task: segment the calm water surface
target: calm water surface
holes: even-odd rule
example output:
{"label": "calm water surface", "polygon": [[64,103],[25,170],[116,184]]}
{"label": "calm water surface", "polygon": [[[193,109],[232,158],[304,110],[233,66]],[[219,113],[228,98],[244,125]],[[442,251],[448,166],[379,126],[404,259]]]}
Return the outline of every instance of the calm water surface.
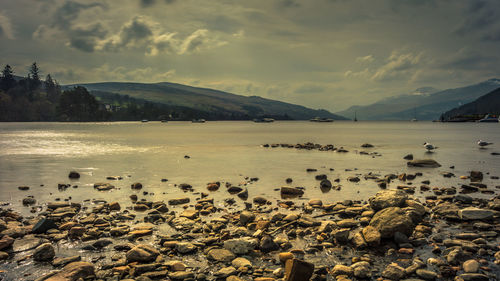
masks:
{"label": "calm water surface", "polygon": [[[246,177],[258,177],[259,181],[248,186],[250,197],[262,195],[270,199],[279,199],[279,192],[273,190],[285,184],[285,179],[290,177],[294,180],[292,185],[306,187],[305,198],[321,198],[325,201],[332,202],[348,199],[365,199],[379,190],[374,181],[347,182],[346,177],[370,173],[380,174],[421,171],[426,179],[431,179],[431,186],[455,186],[461,182],[458,178],[444,179],[439,172],[452,171],[458,176],[474,169],[500,176],[500,156],[495,156],[490,153],[500,151],[500,124],[408,122],[346,122],[318,123],[295,121],[263,123],[223,121],[194,124],[190,122],[149,123],[131,122],[105,123],[0,123],[0,201],[7,202],[29,215],[29,208],[21,206],[21,200],[27,195],[34,195],[39,202],[53,201],[57,198],[80,202],[86,199],[98,199],[118,201],[130,206],[129,194],[136,192],[142,198],[149,200],[162,200],[182,196],[197,198],[197,194],[185,193],[173,185],[183,183],[192,184],[196,191],[206,191],[205,187],[208,182],[219,181],[235,184],[244,182]],[[265,143],[302,143],[307,141],[323,144],[333,144],[337,147],[343,146],[349,153],[298,150],[287,148],[265,148],[260,146]],[[305,172],[307,168],[317,168],[319,173],[326,173],[330,179],[340,178],[342,190],[322,193],[313,174]],[[437,169],[425,169],[407,168],[403,156],[409,153],[414,154],[415,158],[433,158],[443,165]],[[111,182],[119,189],[99,193],[91,187],[97,182],[108,182],[105,176],[122,176],[124,180]],[[426,153],[422,146],[426,140],[439,147],[435,153]],[[478,138],[496,143],[486,149],[479,149],[476,144]],[[71,170],[79,171],[83,177],[76,181],[71,181],[66,177]],[[216,199],[231,197],[222,188],[210,195]],[[57,183],[70,183],[79,187],[58,191]],[[141,182],[145,188],[141,191],[131,191],[130,184],[134,182]],[[359,154],[361,150],[381,153],[380,158]],[[27,185],[32,188],[26,192],[18,192],[19,185]],[[374,148],[364,149],[359,146],[364,143],[372,143]],[[485,183],[500,184],[496,181],[487,179]],[[154,194],[142,195],[144,190]],[[160,182],[165,177],[169,182]],[[186,154],[192,158],[185,159]]]}

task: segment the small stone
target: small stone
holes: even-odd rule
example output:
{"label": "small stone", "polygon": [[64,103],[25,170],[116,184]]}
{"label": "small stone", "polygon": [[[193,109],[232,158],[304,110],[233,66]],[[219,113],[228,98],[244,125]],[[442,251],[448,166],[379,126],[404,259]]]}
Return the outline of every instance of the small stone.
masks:
{"label": "small stone", "polygon": [[333,276],[344,275],[350,276],[353,274],[353,270],[351,267],[344,265],[338,264],[334,266],[332,270],[332,274]]}
{"label": "small stone", "polygon": [[137,245],[126,253],[126,258],[128,262],[151,262],[155,260],[156,258],[160,253],[154,248],[148,245]]}
{"label": "small stone", "polygon": [[94,267],[91,263],[78,261],[80,262],[73,262],[68,264],[59,272],[47,278],[43,278],[42,280],[49,281],[72,281],[82,279],[82,280],[95,274]]}
{"label": "small stone", "polygon": [[292,259],[294,258],[294,254],[290,252],[281,252],[283,253],[279,253],[278,256],[279,260],[281,263],[285,263],[287,260]]}
{"label": "small stone", "polygon": [[226,249],[213,249],[208,252],[208,257],[213,260],[218,261],[224,262],[228,262],[232,261],[235,257],[235,255],[230,251]]}
{"label": "small stone", "polygon": [[389,264],[382,273],[382,276],[389,279],[394,280],[398,280],[402,279],[405,275],[404,269],[398,265],[394,263],[390,264]]}
{"label": "small stone", "polygon": [[255,219],[255,214],[253,212],[247,211],[242,211],[239,216],[240,222],[243,225],[245,225],[251,222]]}
{"label": "small stone", "polygon": [[56,229],[58,228],[54,221],[50,219],[44,218],[42,218],[34,225],[32,229],[32,233],[36,234],[40,234],[45,233],[50,229]]}
{"label": "small stone", "polygon": [[235,268],[231,266],[227,267],[226,266],[213,274],[219,278],[225,278],[232,275],[236,275],[237,272]]}
{"label": "small stone", "polygon": [[142,189],[143,185],[142,187],[142,184],[137,182],[138,183],[133,183],[131,186],[132,189]]}
{"label": "small stone", "polygon": [[472,260],[472,259],[464,262],[463,265],[464,272],[469,273],[477,273],[479,270],[480,265],[479,264],[476,260]]}
{"label": "small stone", "polygon": [[428,280],[434,280],[438,278],[438,274],[432,271],[424,269],[417,269],[416,272],[417,276],[418,276],[423,279]]}
{"label": "small stone", "polygon": [[231,263],[235,268],[242,268],[240,267],[252,268],[252,264],[248,259],[241,257],[237,257],[239,258],[235,258]]}

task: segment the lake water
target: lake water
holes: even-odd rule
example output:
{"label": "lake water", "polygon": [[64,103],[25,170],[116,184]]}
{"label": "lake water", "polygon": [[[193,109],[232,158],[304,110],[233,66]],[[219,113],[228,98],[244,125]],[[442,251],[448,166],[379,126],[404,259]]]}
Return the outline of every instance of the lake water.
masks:
{"label": "lake water", "polygon": [[[371,180],[354,183],[346,181],[347,177],[356,175],[423,172],[425,177],[416,179],[417,186],[424,179],[431,179],[431,186],[456,186],[462,182],[458,177],[472,170],[479,170],[492,175],[500,175],[500,157],[490,154],[500,150],[500,128],[499,124],[466,123],[396,122],[347,122],[319,123],[296,121],[279,121],[272,123],[223,121],[206,123],[174,122],[58,123],[0,123],[0,201],[9,203],[26,216],[31,208],[22,207],[21,200],[28,195],[34,195],[38,202],[54,201],[58,198],[81,202],[85,199],[100,199],[119,202],[125,206],[131,206],[129,195],[136,192],[140,198],[157,201],[186,196],[193,200],[200,195],[181,191],[175,184],[190,183],[197,192],[208,192],[205,187],[208,182],[219,181],[237,184],[246,182],[245,177],[259,177],[258,181],[248,185],[249,198],[262,195],[274,202],[281,196],[275,189],[285,185],[285,178],[293,178],[292,186],[306,187],[304,198],[320,198],[328,203],[348,199],[365,199],[379,191],[377,184]],[[348,149],[348,153],[300,150],[289,148],[265,148],[260,145],[267,143],[305,143],[331,144]],[[443,167],[435,169],[408,168],[403,157],[410,152],[416,159],[429,158],[437,160]],[[314,176],[319,173],[326,174],[329,179],[340,179],[341,190],[322,193]],[[105,192],[96,191],[92,185],[97,182],[111,182],[117,189]],[[422,145],[426,141],[440,147],[433,153],[426,153]],[[479,138],[496,143],[485,149],[479,149],[476,143]],[[232,197],[222,188],[210,195],[216,199]],[[79,187],[58,191],[57,183],[70,183]],[[80,172],[81,178],[75,181],[68,180],[68,173],[72,170]],[[140,191],[131,191],[130,184],[138,181],[145,187]],[[450,179],[442,177],[440,172],[454,172],[458,176]],[[490,179],[488,175],[484,181],[489,185],[500,185],[499,181]],[[360,155],[359,151],[378,152],[381,156]],[[106,176],[122,176],[124,180],[114,181],[106,180]],[[30,191],[18,192],[20,185],[30,186]],[[364,143],[371,143],[376,147],[365,149],[359,147]],[[306,168],[317,168],[318,173],[307,173]],[[393,183],[389,188],[394,188],[400,183]],[[217,204],[223,204],[222,200],[216,200]]]}

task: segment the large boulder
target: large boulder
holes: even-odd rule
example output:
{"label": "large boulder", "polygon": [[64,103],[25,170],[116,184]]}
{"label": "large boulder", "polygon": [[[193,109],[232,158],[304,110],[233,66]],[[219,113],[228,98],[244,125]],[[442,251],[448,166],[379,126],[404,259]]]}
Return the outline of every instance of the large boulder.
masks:
{"label": "large boulder", "polygon": [[75,281],[79,279],[84,279],[90,276],[94,276],[94,267],[91,263],[78,261],[80,262],[73,262],[68,264],[59,272],[45,279],[45,281]]}
{"label": "large boulder", "polygon": [[136,246],[130,250],[126,253],[126,258],[129,263],[132,262],[153,262],[160,253],[153,247],[148,245],[141,244]]}
{"label": "large boulder", "polygon": [[369,199],[370,206],[373,210],[378,211],[388,207],[403,207],[408,197],[404,191],[400,190],[384,190],[377,192],[377,194]]}
{"label": "large boulder", "polygon": [[380,232],[382,238],[392,238],[396,232],[400,232],[408,236],[412,234],[414,227],[413,221],[409,215],[402,209],[398,207],[389,207],[384,209],[377,212],[370,221],[370,225]]}

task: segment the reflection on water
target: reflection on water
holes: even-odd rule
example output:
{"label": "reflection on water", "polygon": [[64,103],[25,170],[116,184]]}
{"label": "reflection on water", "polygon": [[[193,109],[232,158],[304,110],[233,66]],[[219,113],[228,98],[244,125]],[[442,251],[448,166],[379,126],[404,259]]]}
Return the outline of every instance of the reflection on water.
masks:
{"label": "reflection on water", "polygon": [[[244,177],[259,177],[258,181],[247,185],[250,197],[262,195],[272,199],[281,199],[275,189],[286,184],[284,179],[293,178],[292,186],[305,187],[304,198],[321,198],[332,201],[347,199],[364,199],[375,193],[379,189],[373,181],[350,182],[345,179],[350,176],[362,176],[367,173],[380,174],[422,171],[425,177],[431,179],[432,186],[447,186],[461,184],[458,178],[445,179],[440,172],[451,171],[457,175],[467,174],[472,168],[495,175],[500,174],[500,156],[493,156],[491,152],[500,151],[500,132],[497,124],[461,124],[418,122],[335,122],[331,123],[289,122],[259,123],[227,121],[196,124],[190,122],[148,123],[128,122],[106,123],[1,123],[0,129],[0,201],[7,201],[18,207],[25,195],[34,195],[39,202],[71,197],[74,202],[89,199],[115,200],[128,205],[132,182],[141,182],[150,193],[145,197],[149,200],[165,200],[172,197],[190,196],[174,185],[182,183],[191,183],[197,192],[206,191],[206,183],[215,181],[230,182],[235,185],[246,182]],[[330,144],[347,149],[348,153],[300,150],[292,148],[263,148],[261,144],[284,143],[296,144],[305,142]],[[432,170],[407,168],[403,156],[411,152],[416,158],[432,158],[443,164],[441,168]],[[118,188],[105,192],[99,192],[92,187],[95,182],[108,182],[106,176],[122,176],[123,180],[112,182]],[[320,189],[320,181],[315,180],[315,174],[326,174],[330,180],[340,179],[331,190]],[[476,143],[478,138],[497,143],[486,149],[479,149]],[[426,154],[423,142],[430,142],[439,147],[434,153]],[[79,180],[71,181],[66,177],[70,170],[78,170],[82,176]],[[223,199],[232,196],[222,189],[210,195],[216,199]],[[60,191],[56,188],[58,183],[68,183],[78,187]],[[16,191],[19,185],[29,185],[31,189],[24,193]],[[381,153],[380,157],[365,155],[361,151]],[[372,143],[375,148],[360,148],[362,143]],[[307,168],[319,169],[317,173],[306,173]],[[28,213],[30,209],[21,207]]]}

